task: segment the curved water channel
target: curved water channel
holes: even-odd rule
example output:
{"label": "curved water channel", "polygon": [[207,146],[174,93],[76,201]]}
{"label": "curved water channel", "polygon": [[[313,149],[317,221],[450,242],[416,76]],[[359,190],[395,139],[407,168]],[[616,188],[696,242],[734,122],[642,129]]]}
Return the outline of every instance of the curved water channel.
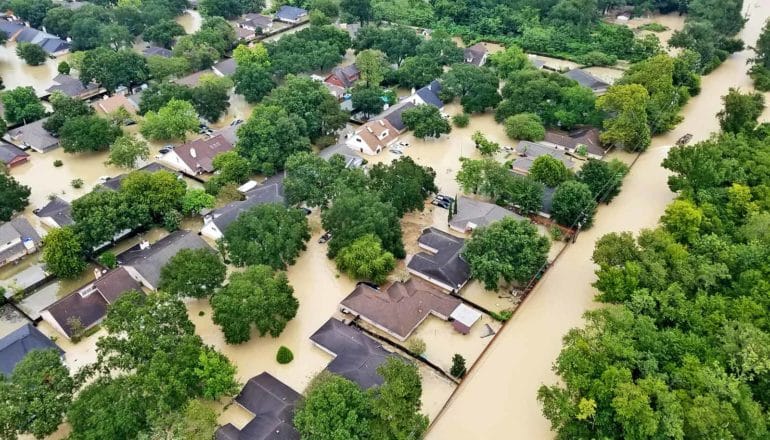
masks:
{"label": "curved water channel", "polygon": [[[746,62],[753,54],[747,50],[733,55],[719,68],[703,79],[701,94],[689,102],[683,110],[684,121],[670,133],[655,138],[650,149],[641,156],[626,179],[621,194],[608,206],[600,207],[594,227],[581,234],[576,244],[569,247],[541,281],[470,373],[429,431],[427,438],[431,440],[474,439],[548,439],[554,436],[536,400],[537,389],[543,384],[551,384],[559,381],[551,368],[562,346],[562,337],[569,329],[583,324],[581,317],[585,311],[600,306],[593,301],[595,291],[591,285],[595,278],[591,256],[596,240],[608,233],[618,231],[637,231],[655,226],[666,206],[674,197],[666,183],[668,173],[660,165],[676,138],[691,132],[696,143],[719,129],[715,114],[721,107],[721,98],[731,86],[751,90],[751,82],[746,73]],[[741,36],[748,46],[754,44],[770,12],[770,3],[765,0],[747,0],[744,8],[749,20]],[[766,111],[762,120],[767,120],[770,113]]]}

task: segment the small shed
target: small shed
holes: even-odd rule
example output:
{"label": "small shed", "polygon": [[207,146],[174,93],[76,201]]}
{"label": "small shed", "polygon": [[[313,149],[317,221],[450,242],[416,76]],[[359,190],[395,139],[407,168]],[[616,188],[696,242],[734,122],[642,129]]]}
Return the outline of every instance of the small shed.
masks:
{"label": "small shed", "polygon": [[455,330],[463,334],[468,334],[471,328],[481,317],[481,312],[480,312],[462,303],[450,314],[450,319],[452,320],[452,324]]}

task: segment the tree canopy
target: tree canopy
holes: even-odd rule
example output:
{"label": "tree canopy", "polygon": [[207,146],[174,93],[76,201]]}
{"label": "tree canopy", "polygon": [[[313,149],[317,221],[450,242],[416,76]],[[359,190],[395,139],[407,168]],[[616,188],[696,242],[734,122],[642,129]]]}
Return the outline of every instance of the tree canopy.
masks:
{"label": "tree canopy", "polygon": [[287,158],[297,152],[310,151],[310,143],[308,138],[303,135],[307,132],[305,121],[299,117],[288,113],[284,108],[277,106],[260,104],[253,109],[248,121],[238,129],[238,140],[236,149],[240,155],[249,160],[252,170],[266,174],[271,175],[283,169]]}
{"label": "tree canopy", "polygon": [[479,67],[469,64],[456,64],[447,72],[441,78],[442,89],[439,96],[445,101],[451,101],[456,98],[460,98],[460,103],[466,113],[478,113],[494,107],[500,102],[501,98],[498,92],[499,80],[495,73],[484,67]]}
{"label": "tree canopy", "polygon": [[170,259],[168,263],[162,267],[158,289],[167,293],[181,297],[203,298],[209,296],[219,288],[225,280],[226,268],[219,255],[208,249],[183,249]]}
{"label": "tree canopy", "polygon": [[590,226],[595,213],[596,203],[595,199],[590,187],[586,184],[575,180],[568,180],[559,185],[554,193],[552,203],[552,215],[555,220],[564,226],[575,227],[580,221],[583,227]]}
{"label": "tree canopy", "polygon": [[0,173],[0,221],[4,222],[10,220],[15,213],[23,211],[28,204],[28,201],[31,191],[29,187],[19,183],[14,177],[4,173]]}
{"label": "tree canopy", "polygon": [[348,273],[352,277],[356,279],[367,280],[379,284],[385,282],[389,273],[395,268],[396,260],[392,254],[382,249],[380,240],[372,234],[367,234],[357,239],[348,246],[340,250],[335,260],[338,270]]}
{"label": "tree canopy", "polygon": [[79,116],[68,120],[63,124],[59,130],[59,135],[60,143],[65,152],[71,153],[88,152],[93,152],[106,150],[121,136],[122,132],[121,128],[113,124],[106,119],[93,115]]}
{"label": "tree canopy", "polygon": [[423,209],[425,201],[431,193],[437,193],[438,189],[434,182],[436,174],[432,168],[420,166],[407,156],[396,159],[387,165],[382,163],[374,164],[369,172],[370,181],[369,185],[371,189],[379,192],[381,199],[389,204],[396,210],[396,214],[400,217],[409,212]]}
{"label": "tree canopy", "polygon": [[62,278],[68,279],[75,278],[80,275],[87,265],[83,259],[84,250],[75,232],[72,227],[63,227],[50,230],[44,240],[43,254],[42,259],[48,272],[52,273]]}
{"label": "tree canopy", "polygon": [[156,112],[150,111],[146,113],[144,121],[141,123],[140,128],[142,135],[151,140],[167,141],[168,140],[180,140],[185,141],[189,133],[197,129],[199,124],[197,112],[191,103],[173,98]]}
{"label": "tree canopy", "polygon": [[448,120],[444,118],[437,107],[430,105],[420,105],[406,110],[402,113],[402,119],[404,123],[413,133],[415,137],[422,139],[429,137],[438,138],[443,134],[447,134],[451,132],[451,126]]}
{"label": "tree canopy", "polygon": [[11,90],[3,91],[0,97],[4,106],[4,119],[11,124],[27,124],[43,118],[46,111],[36,94],[35,90],[31,87],[18,87]]}

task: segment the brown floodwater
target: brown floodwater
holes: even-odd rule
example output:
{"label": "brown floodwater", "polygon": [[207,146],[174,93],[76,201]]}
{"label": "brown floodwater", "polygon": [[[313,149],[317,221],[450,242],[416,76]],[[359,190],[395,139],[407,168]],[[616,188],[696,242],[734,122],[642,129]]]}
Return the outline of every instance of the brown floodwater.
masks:
{"label": "brown floodwater", "polygon": [[64,55],[54,59],[48,58],[44,64],[37,66],[29,66],[16,55],[16,42],[10,42],[0,46],[0,75],[6,90],[24,86],[32,86],[38,94],[43,94],[47,88],[53,84],[52,79],[58,74],[57,67],[60,62],[67,59],[69,55]]}
{"label": "brown floodwater", "polygon": [[176,22],[182,26],[187,34],[191,34],[195,32],[200,29],[202,22],[202,18],[199,12],[195,10],[190,9],[185,11],[184,13],[176,18]]}
{"label": "brown floodwater", "polygon": [[[582,325],[582,312],[598,306],[593,300],[595,292],[591,285],[595,278],[591,256],[596,240],[607,233],[618,231],[636,231],[655,226],[665,207],[674,197],[666,185],[667,173],[660,165],[674,141],[685,133],[692,133],[695,141],[702,140],[719,129],[715,115],[721,106],[720,97],[726,94],[730,86],[751,89],[751,81],[746,75],[746,62],[753,54],[745,51],[733,55],[719,68],[703,79],[703,91],[683,109],[684,122],[667,135],[654,138],[651,149],[641,156],[626,179],[621,194],[608,206],[600,206],[594,227],[580,235],[576,243],[568,248],[520,308],[459,388],[446,409],[432,427],[427,439],[496,439],[500,438],[523,439],[546,439],[555,437],[536,400],[537,389],[543,384],[553,384],[559,380],[550,369],[562,346],[562,337],[570,328]],[[754,44],[770,11],[770,4],[757,0],[746,1],[745,10],[750,19],[741,36],[748,44]]]}

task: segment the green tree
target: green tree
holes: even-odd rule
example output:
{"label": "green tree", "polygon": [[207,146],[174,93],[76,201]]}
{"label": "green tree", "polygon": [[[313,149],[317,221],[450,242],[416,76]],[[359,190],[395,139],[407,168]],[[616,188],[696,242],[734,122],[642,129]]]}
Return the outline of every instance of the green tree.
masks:
{"label": "green tree", "polygon": [[326,207],[335,194],[334,187],[340,177],[347,172],[343,162],[332,160],[328,161],[313,153],[306,152],[292,154],[286,161],[286,176],[283,183],[286,200],[290,205],[297,205],[303,203],[311,207]]}
{"label": "green tree", "polygon": [[107,120],[93,115],[87,116],[79,116],[68,120],[63,124],[59,130],[60,143],[65,152],[71,153],[86,152],[92,152],[106,150],[121,136],[122,130]]}
{"label": "green tree", "polygon": [[694,243],[700,234],[700,230],[704,217],[703,213],[696,205],[689,201],[685,200],[676,200],[669,205],[660,220],[666,230],[670,232],[675,239],[685,243]]}
{"label": "green tree", "polygon": [[189,132],[195,131],[198,127],[198,116],[194,107],[190,102],[176,99],[172,99],[157,112],[151,111],[147,112],[144,120],[141,124],[140,129],[142,135],[151,140],[180,140],[185,141]]}
{"label": "green tree", "polygon": [[340,8],[339,2],[335,0],[311,0],[309,4],[309,9],[316,10],[321,12],[328,17],[335,18],[339,16]]}
{"label": "green tree", "polygon": [[352,19],[359,21],[362,25],[373,19],[372,5],[371,0],[341,0],[339,7],[341,11]]}
{"label": "green tree", "polygon": [[596,100],[596,109],[615,115],[604,120],[605,131],[601,134],[601,142],[608,144],[613,144],[630,151],[644,151],[649,145],[651,140],[650,135],[650,129],[647,122],[647,105],[649,101],[649,95],[645,88],[637,84],[611,86],[607,93]]}
{"label": "green tree", "polygon": [[507,118],[504,123],[506,134],[509,138],[518,140],[539,141],[545,138],[545,129],[539,116],[531,113],[522,113]]}
{"label": "green tree", "polygon": [[689,2],[687,9],[689,16],[694,20],[699,20],[708,22],[712,24],[717,32],[732,35],[736,34],[743,26],[746,21],[742,13],[743,2],[736,0],[719,1],[711,0],[693,0]]}
{"label": "green tree", "polygon": [[592,222],[596,207],[596,202],[589,186],[581,182],[571,180],[566,181],[559,185],[554,194],[552,204],[552,214],[554,219],[561,224],[567,226],[574,227],[580,222],[585,227],[589,226]]}
{"label": "green tree", "polygon": [[438,108],[431,105],[420,105],[406,110],[402,114],[402,118],[405,125],[414,132],[414,136],[421,139],[429,137],[439,138],[442,134],[447,134],[451,132],[451,126],[447,120],[442,116]]}
{"label": "green tree", "polygon": [[[101,438],[136,438],[137,434],[148,426],[144,418],[144,407],[146,400],[140,393],[138,380],[135,375],[112,378],[104,376],[97,379],[83,388],[67,411],[67,420],[72,426],[71,438],[75,440],[83,440]],[[120,423],[114,422],[120,419]]]}
{"label": "green tree", "polygon": [[765,100],[763,95],[757,92],[742,94],[739,89],[730,88],[728,94],[722,97],[723,108],[717,115],[722,131],[736,134],[742,132],[751,131],[757,126],[757,120],[762,113],[765,107]]}
{"label": "green tree", "polygon": [[247,102],[251,103],[255,103],[259,102],[273,90],[275,83],[268,69],[257,64],[239,64],[233,76],[233,81],[235,85],[235,92],[244,96]]}
{"label": "green tree", "polygon": [[302,438],[319,438],[335,440],[366,439],[371,435],[372,406],[367,394],[354,383],[342,377],[326,372],[322,372],[314,378],[305,390],[305,398],[299,403],[294,416],[294,424]]}
{"label": "green tree", "polygon": [[162,267],[158,289],[175,296],[184,297],[205,298],[214,293],[223,283],[226,275],[226,267],[219,256],[215,253],[208,249],[183,249],[174,256]]}
{"label": "green tree", "polygon": [[540,234],[536,228],[526,221],[520,221],[509,216],[488,226],[474,230],[472,237],[467,242],[463,254],[471,269],[471,276],[482,281],[487,290],[495,290],[499,287],[501,278],[507,283],[516,282],[522,284],[530,280],[545,265],[550,244],[548,239]]}
{"label": "green tree", "polygon": [[[430,39],[426,39],[421,42],[417,48],[417,56],[433,60],[441,65],[449,65],[462,62],[464,57],[464,52],[451,37],[449,33],[439,30],[434,30],[431,34]],[[402,63],[401,68],[406,64],[406,60]],[[431,79],[434,79],[440,75],[439,73]]]}
{"label": "green tree", "polygon": [[452,366],[450,370],[451,375],[457,378],[461,378],[465,375],[466,371],[465,360],[463,356],[459,354],[455,354],[452,359]]}
{"label": "green tree", "polygon": [[[150,77],[157,81],[163,81],[170,78],[179,78],[190,72],[191,68],[190,62],[185,58],[178,56],[172,56],[168,58],[157,55],[153,55],[146,58],[148,72]],[[186,86],[181,86],[170,83],[151,84],[151,87],[177,86],[176,87],[188,89]],[[147,91],[146,89],[142,95],[143,100]]]}
{"label": "green tree", "polygon": [[373,86],[357,86],[352,89],[351,93],[352,105],[355,110],[364,114],[367,118],[381,113],[384,107],[385,103],[382,99],[383,91],[379,87]]}
{"label": "green tree", "polygon": [[352,278],[359,279],[368,280],[378,284],[385,282],[389,273],[395,268],[396,260],[392,254],[382,249],[380,240],[375,236],[371,234],[367,234],[357,239],[348,246],[340,250],[335,260],[338,270],[348,273]]}
{"label": "green tree", "polygon": [[283,269],[295,262],[301,251],[305,250],[305,244],[310,237],[306,215],[300,210],[286,207],[277,203],[269,203],[256,206],[248,211],[241,213],[235,221],[229,225],[224,234],[224,240],[229,258],[236,266],[248,266],[260,264],[270,266],[276,269]]}
{"label": "green tree", "polygon": [[200,116],[212,122],[216,122],[229,108],[229,93],[233,86],[233,81],[226,77],[219,77],[213,74],[208,74],[201,76],[199,83],[193,90],[193,105]]}
{"label": "green tree", "polygon": [[442,66],[433,58],[426,55],[407,57],[396,72],[395,75],[399,86],[406,88],[417,88],[425,86],[440,76],[443,72]]}
{"label": "green tree", "polygon": [[238,392],[239,386],[235,379],[236,367],[230,363],[227,357],[210,347],[206,347],[199,353],[198,366],[193,370],[198,381],[200,381],[202,389],[202,397],[213,400],[215,400],[225,395],[233,395]]}
{"label": "green tree", "polygon": [[[390,27],[377,27],[372,25],[368,25],[361,28],[356,37],[354,49],[361,51],[367,49],[373,49],[378,50],[386,54],[389,62],[395,64],[399,65],[407,58],[415,55],[422,40],[414,31],[412,28],[398,25]],[[343,5],[342,9],[344,13],[346,8]]]}
{"label": "green tree", "polygon": [[35,66],[45,63],[48,54],[39,46],[35,44],[26,42],[21,42],[17,44],[16,52],[17,56],[24,60],[28,65]]}
{"label": "green tree", "polygon": [[532,66],[527,56],[521,48],[515,45],[510,45],[503,51],[497,52],[489,56],[489,63],[497,72],[501,78],[506,78],[513,72],[533,67]]}
{"label": "green tree", "polygon": [[140,220],[137,216],[137,212],[127,202],[126,198],[120,193],[111,191],[93,191],[75,200],[72,204],[72,217],[75,223],[74,228],[77,233],[79,241],[85,249],[92,249],[106,242],[112,241],[115,235],[122,230],[135,228]]}
{"label": "green tree", "polygon": [[209,440],[213,437],[218,425],[216,412],[210,408],[201,401],[196,399],[188,402],[183,411],[176,411],[172,413],[166,414],[153,423],[149,433],[140,435],[139,440],[165,440],[172,439],[201,440]]}
{"label": "green tree", "polygon": [[100,47],[95,49],[87,51],[78,70],[80,74],[79,79],[85,84],[94,82],[112,92],[119,86],[131,87],[145,82],[149,76],[146,60],[140,55],[127,47],[116,51],[104,47]]}
{"label": "green tree", "polygon": [[146,142],[134,136],[129,135],[125,135],[116,139],[110,147],[110,150],[108,162],[113,165],[125,168],[131,168],[135,167],[138,160],[147,160],[149,157],[149,148]]}
{"label": "green tree", "polygon": [[383,385],[370,392],[373,396],[371,409],[373,414],[372,427],[372,438],[411,439],[422,438],[428,426],[428,417],[420,413],[422,389],[420,375],[416,364],[406,362],[395,357],[390,357],[376,370],[384,379]]}
{"label": "green tree", "polygon": [[54,6],[51,0],[11,0],[7,5],[8,8],[13,11],[15,15],[28,22],[31,27],[40,27],[44,20],[48,11]]}
{"label": "green tree", "polygon": [[233,19],[239,17],[244,11],[244,4],[236,0],[201,0],[199,7],[202,14],[208,16],[219,16],[228,19]]}
{"label": "green tree", "polygon": [[53,108],[53,113],[47,118],[42,127],[54,135],[58,135],[61,128],[68,120],[83,116],[88,116],[93,114],[94,110],[85,102],[79,99],[70,97],[60,92],[56,91],[51,96],[49,100]]}
{"label": "green tree", "polygon": [[167,48],[171,47],[176,37],[185,35],[185,30],[181,25],[172,20],[164,20],[146,28],[143,33],[143,39],[156,45],[162,47]]}
{"label": "green tree", "polygon": [[366,49],[359,52],[356,56],[356,60],[355,64],[360,73],[360,80],[364,82],[367,87],[378,87],[384,78],[387,67],[385,60],[385,54],[379,50],[371,49]]}
{"label": "green tree", "polygon": [[235,59],[238,66],[256,65],[266,70],[270,66],[269,55],[265,46],[260,43],[255,43],[252,47],[241,44],[236,47],[233,51],[233,58]]}
{"label": "green tree", "polygon": [[383,248],[398,258],[405,258],[405,251],[403,245],[401,228],[396,209],[388,203],[382,202],[376,194],[352,190],[341,194],[335,199],[331,207],[322,212],[322,224],[325,229],[333,234],[327,254],[331,258],[336,257],[340,250],[350,245],[357,239],[368,234],[372,234],[378,237],[382,243]]}
{"label": "green tree", "polygon": [[472,138],[475,144],[475,148],[478,149],[483,156],[490,156],[496,153],[500,150],[500,144],[489,140],[485,137],[481,131],[477,131],[473,133]]}
{"label": "green tree", "polygon": [[14,89],[2,92],[1,96],[4,107],[4,119],[11,124],[26,124],[41,119],[45,114],[45,109],[37,97],[35,90],[31,87],[18,87]]}
{"label": "green tree", "polygon": [[68,8],[61,6],[57,6],[47,11],[43,20],[42,24],[49,33],[64,38],[69,35],[73,20],[74,11]]}
{"label": "green tree", "polygon": [[12,418],[10,427],[2,427],[3,432],[9,428],[12,432],[8,438],[16,438],[16,434],[30,434],[37,438],[42,438],[56,431],[63,420],[64,414],[71,403],[75,384],[67,368],[62,362],[59,352],[50,348],[49,350],[34,350],[24,357],[15,367],[9,378],[3,383],[1,393],[4,397],[1,407],[6,415]]}
{"label": "green tree", "polygon": [[549,187],[556,187],[571,178],[571,173],[562,161],[549,155],[541,155],[534,160],[529,171],[529,177],[535,181],[542,183]]}
{"label": "green tree", "polygon": [[21,184],[13,177],[4,173],[0,173],[0,221],[8,221],[13,217],[14,213],[23,211],[26,208],[31,191],[29,187]]}
{"label": "green tree", "polygon": [[153,84],[142,93],[139,108],[139,113],[143,115],[150,111],[157,112],[166,105],[173,99],[184,101],[192,102],[193,98],[192,89],[186,86],[169,83]]}
{"label": "green tree", "polygon": [[[217,173],[205,184],[206,191],[211,194],[217,195],[221,188],[228,184],[236,184],[240,185],[248,180],[251,173],[249,162],[235,151],[228,151],[219,154],[215,157],[212,164]],[[183,203],[183,212],[188,213],[193,213],[184,208],[184,201]]]}
{"label": "green tree", "polygon": [[293,289],[289,284],[285,273],[273,271],[269,266],[255,265],[247,268],[244,272],[231,274],[227,285],[211,298],[214,322],[221,326],[227,344],[237,344],[249,341],[252,325],[256,327],[261,337],[268,334],[273,337],[279,336],[287,324],[296,314],[299,304],[293,293]]}
{"label": "green tree", "polygon": [[215,197],[209,194],[205,190],[197,189],[188,189],[183,198],[181,204],[181,212],[188,216],[198,215],[203,210],[213,208],[215,204]]}
{"label": "green tree", "polygon": [[276,356],[276,361],[280,364],[287,364],[291,362],[294,358],[294,356],[290,349],[284,346],[280,346],[278,350]]}
{"label": "green tree", "polygon": [[194,35],[187,35],[178,38],[173,50],[173,55],[187,60],[191,69],[197,71],[209,68],[218,60],[220,54],[217,49],[205,42],[196,41]]}
{"label": "green tree", "polygon": [[624,176],[628,173],[629,167],[621,161],[614,159],[610,162],[593,159],[589,159],[583,165],[576,176],[577,180],[588,185],[595,199],[599,202],[604,202],[609,203],[615,196],[619,194]]}
{"label": "green tree", "polygon": [[152,222],[157,224],[161,224],[165,215],[170,212],[179,210],[181,206],[181,201],[186,193],[186,183],[171,172],[165,171],[150,172],[140,171],[133,171],[121,183],[120,191],[138,217],[143,219],[140,223]]}
{"label": "green tree", "polygon": [[297,152],[310,151],[310,144],[308,138],[303,136],[305,122],[298,117],[289,114],[281,107],[261,104],[254,108],[248,121],[238,129],[238,142],[236,146],[239,154],[248,159],[253,170],[259,172],[270,175],[274,174],[283,168],[287,157]]}
{"label": "green tree", "polygon": [[466,64],[457,64],[442,76],[441,82],[443,87],[440,93],[441,99],[446,102],[460,97],[460,103],[466,113],[484,112],[486,109],[494,107],[500,102],[501,98],[498,92],[499,80],[495,73],[487,68]]}
{"label": "green tree", "polygon": [[62,278],[68,279],[75,278],[80,275],[87,265],[84,259],[84,250],[79,240],[72,227],[63,227],[50,230],[44,240],[44,244],[42,260],[45,263],[46,271]]}
{"label": "green tree", "polygon": [[117,24],[112,23],[102,26],[99,30],[99,37],[102,45],[116,51],[125,47],[130,47],[133,43],[134,37],[127,27]]}
{"label": "green tree", "polygon": [[382,200],[394,207],[398,215],[402,217],[405,213],[417,210],[422,210],[426,199],[431,194],[439,191],[435,183],[436,172],[431,168],[420,166],[409,157],[403,157],[393,161],[388,165],[381,163],[376,164],[369,170],[370,187],[379,191]]}

